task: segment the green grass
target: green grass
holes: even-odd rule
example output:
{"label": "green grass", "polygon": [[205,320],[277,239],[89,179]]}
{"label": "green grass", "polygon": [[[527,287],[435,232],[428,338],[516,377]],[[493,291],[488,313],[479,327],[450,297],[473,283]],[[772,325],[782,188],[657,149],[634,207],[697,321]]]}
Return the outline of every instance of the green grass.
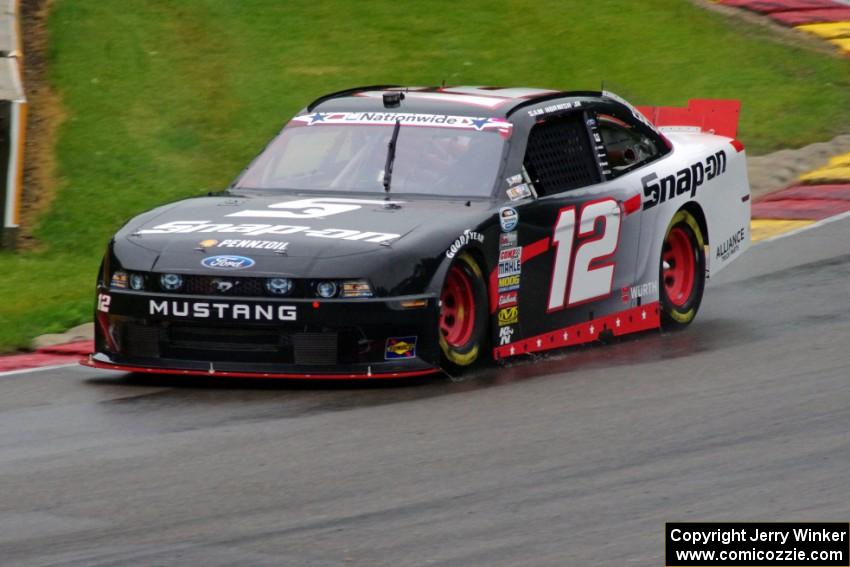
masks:
{"label": "green grass", "polygon": [[50,21],[50,80],[62,98],[67,116],[56,144],[61,184],[50,210],[39,219],[35,232],[43,247],[39,253],[0,254],[5,269],[0,277],[0,350],[25,346],[33,336],[83,322],[91,316],[94,274],[109,237],[126,219],[157,204],[223,187],[295,111],[320,94],[354,85],[379,83],[532,85],[568,89],[598,89],[601,83],[638,103],[684,104],[689,97],[739,98],[744,102],[740,138],[755,153],[829,139],[850,122],[850,62],[779,44],[770,32],[696,7],[683,0],[581,0],[459,3],[446,1],[386,2],[243,0],[57,0]]}

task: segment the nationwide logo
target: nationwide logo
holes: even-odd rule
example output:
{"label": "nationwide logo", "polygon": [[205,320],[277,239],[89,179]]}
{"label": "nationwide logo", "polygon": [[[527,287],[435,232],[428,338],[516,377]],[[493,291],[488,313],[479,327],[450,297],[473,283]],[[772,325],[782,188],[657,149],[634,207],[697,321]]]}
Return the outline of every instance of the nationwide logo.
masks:
{"label": "nationwide logo", "polygon": [[213,269],[234,270],[249,268],[255,265],[255,261],[250,258],[242,256],[227,256],[222,255],[218,256],[213,256],[205,258],[200,263],[205,267]]}
{"label": "nationwide logo", "polygon": [[176,318],[260,321],[296,321],[297,314],[296,307],[291,305],[258,304],[236,303],[198,302],[175,300],[164,300],[160,301],[152,299],[149,302],[149,315]]}

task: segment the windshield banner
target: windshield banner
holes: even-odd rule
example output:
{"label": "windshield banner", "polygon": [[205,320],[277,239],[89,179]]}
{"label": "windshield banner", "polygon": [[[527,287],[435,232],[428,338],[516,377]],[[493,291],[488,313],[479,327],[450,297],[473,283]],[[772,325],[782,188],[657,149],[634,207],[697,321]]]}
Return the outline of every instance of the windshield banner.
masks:
{"label": "windshield banner", "polygon": [[512,128],[512,124],[504,118],[456,116],[433,114],[400,113],[386,112],[349,112],[321,113],[317,112],[294,117],[291,122],[312,126],[318,124],[331,124],[380,125],[392,126],[398,121],[403,125],[450,128],[471,129],[479,131],[497,131],[504,135],[509,134]]}

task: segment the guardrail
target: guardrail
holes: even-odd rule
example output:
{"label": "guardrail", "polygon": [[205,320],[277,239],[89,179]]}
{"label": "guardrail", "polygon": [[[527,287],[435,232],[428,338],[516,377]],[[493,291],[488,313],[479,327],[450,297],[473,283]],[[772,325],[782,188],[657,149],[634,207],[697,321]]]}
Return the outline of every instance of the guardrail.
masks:
{"label": "guardrail", "polygon": [[22,192],[23,152],[25,138],[27,105],[22,79],[23,54],[21,40],[19,16],[19,0],[6,0],[0,7],[0,221],[2,225],[0,244],[3,248],[15,248],[20,219],[21,196]]}

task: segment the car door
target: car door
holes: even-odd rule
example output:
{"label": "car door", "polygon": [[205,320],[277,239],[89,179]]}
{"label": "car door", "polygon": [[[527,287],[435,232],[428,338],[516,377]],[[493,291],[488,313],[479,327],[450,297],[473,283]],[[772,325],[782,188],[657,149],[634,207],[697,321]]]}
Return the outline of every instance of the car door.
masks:
{"label": "car door", "polygon": [[533,186],[538,198],[515,207],[521,244],[521,278],[517,290],[517,309],[508,318],[503,315],[503,295],[510,292],[510,271],[499,264],[499,345],[565,328],[625,309],[630,303],[640,231],[640,181],[628,171],[634,162],[624,169],[611,163],[596,112],[585,109],[538,120],[530,131],[524,159],[524,174]]}

